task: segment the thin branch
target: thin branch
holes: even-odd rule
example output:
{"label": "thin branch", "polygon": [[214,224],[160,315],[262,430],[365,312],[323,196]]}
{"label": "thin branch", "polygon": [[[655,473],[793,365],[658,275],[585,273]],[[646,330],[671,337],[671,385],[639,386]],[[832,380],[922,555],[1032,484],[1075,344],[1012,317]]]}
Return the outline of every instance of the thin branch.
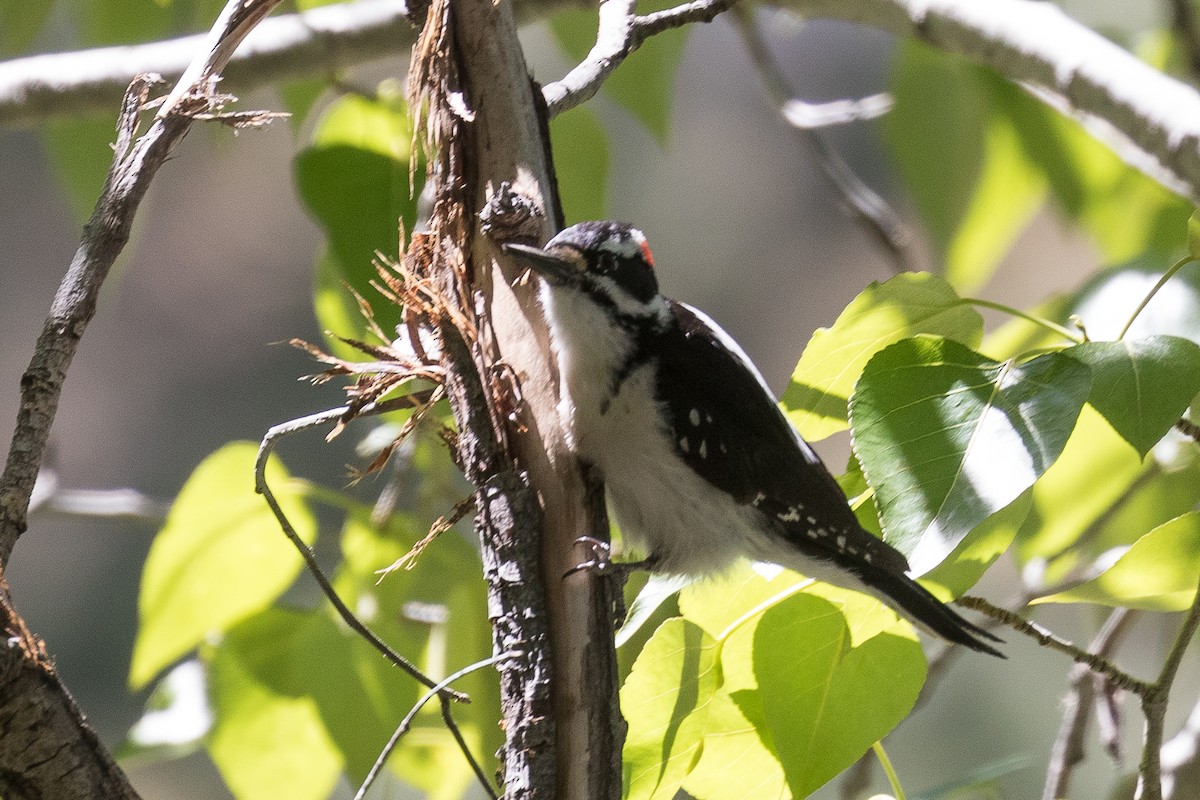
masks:
{"label": "thin branch", "polygon": [[1184,655],[1200,624],[1200,585],[1198,585],[1196,595],[1173,643],[1157,680],[1148,693],[1142,695],[1142,707],[1146,722],[1143,753],[1139,769],[1139,797],[1143,800],[1162,800],[1161,750],[1163,745],[1165,718],[1168,697]]}
{"label": "thin branch", "polygon": [[[1067,15],[1057,5],[1031,0],[888,0],[784,0],[778,4],[809,18],[834,18],[870,25],[901,36],[912,37],[945,51],[958,54],[995,69],[1007,79],[1032,86],[1061,98],[1067,107],[1103,125],[1105,129],[1088,127],[1129,163],[1178,193],[1200,199],[1200,95],[1192,87],[1160,72]],[[1132,148],[1152,161],[1130,154]]]}
{"label": "thin branch", "polygon": [[[356,616],[344,603],[321,568],[312,549],[300,538],[269,487],[265,474],[268,459],[279,440],[289,435],[338,421],[352,411],[357,416],[370,416],[401,408],[409,408],[412,404],[410,397],[399,397],[391,400],[369,404],[360,409],[344,406],[311,415],[274,426],[264,435],[255,463],[255,490],[263,495],[285,534],[300,553],[310,572],[331,604],[345,623],[361,637],[393,663],[423,685],[431,688],[436,683],[409,661],[395,651]],[[468,701],[465,695],[451,691],[453,699],[464,702]]]}
{"label": "thin branch", "polygon": [[599,23],[596,43],[586,58],[561,79],[543,87],[543,95],[551,118],[590,99],[614,70],[647,39],[666,30],[697,22],[709,22],[732,6],[738,0],[696,0],[673,8],[643,16],[634,16],[635,3],[630,0],[601,0]]}
{"label": "thin branch", "polygon": [[[96,206],[84,229],[81,243],[61,283],[23,379],[17,423],[0,482],[0,628],[9,644],[0,654],[0,717],[7,721],[0,742],[0,794],[7,796],[136,798],[128,780],[99,741],[59,679],[41,641],[29,629],[15,607],[4,573],[14,545],[26,529],[31,496],[39,473],[64,382],[82,336],[95,313],[99,291],[113,263],[128,240],[134,216],[153,177],[198,115],[210,114],[228,99],[213,92],[213,80],[178,85],[173,93],[183,102],[165,108],[141,137],[134,141],[140,111],[159,76],[141,75],[129,85],[118,120],[114,158]],[[195,74],[216,77],[231,53],[226,36],[241,38],[254,24],[248,17],[240,26],[222,26],[206,39],[210,46],[194,58]],[[244,13],[256,18],[279,0],[229,0],[221,19],[234,20]]]}
{"label": "thin branch", "polygon": [[[856,174],[842,157],[815,128],[813,121],[820,117],[830,118],[828,103],[824,109],[796,99],[795,93],[767,47],[753,19],[753,10],[746,6],[734,7],[733,18],[749,53],[776,107],[804,143],[812,149],[822,172],[858,221],[863,224],[891,257],[895,271],[901,272],[913,269],[916,261],[912,246],[912,234],[886,200]],[[853,101],[838,101],[839,122],[857,118],[854,114],[863,104]],[[883,95],[884,101],[877,100],[866,105],[874,115],[884,113],[891,105],[890,97]]]}
{"label": "thin branch", "polygon": [[1145,696],[1153,690],[1153,685],[1133,677],[1102,656],[1089,652],[1066,640],[1059,637],[1040,625],[1029,621],[1006,609],[1000,608],[979,597],[964,596],[955,601],[958,605],[978,611],[1036,640],[1041,645],[1068,655],[1076,662],[1086,664],[1094,671],[1105,676],[1117,687]]}
{"label": "thin branch", "polygon": [[[399,48],[410,45],[415,36],[405,0],[358,0],[354,2],[320,7],[298,14],[284,15],[264,21],[246,38],[223,72],[227,81],[243,91],[284,79],[316,74],[333,74],[345,67],[395,54]],[[31,56],[0,63],[0,126],[27,125],[55,116],[69,115],[108,110],[118,103],[125,88],[137,73],[157,73],[172,79],[183,74],[192,55],[204,45],[206,33],[146,44],[98,48],[73,52]]]}
{"label": "thin branch", "polygon": [[[1071,689],[1064,700],[1063,717],[1059,732],[1052,749],[1042,796],[1044,800],[1053,800],[1067,796],[1073,769],[1085,759],[1084,737],[1095,695],[1097,677],[1085,664],[1077,664],[1071,671],[1069,681]],[[1107,658],[1127,631],[1132,615],[1128,609],[1114,609],[1088,648],[1088,653]]]}
{"label": "thin branch", "polygon": [[[355,795],[353,800],[361,800],[374,782],[402,737],[410,730],[412,722],[421,709],[432,699],[437,696],[452,683],[480,669],[512,659],[520,653],[505,651],[462,668],[437,683],[412,706],[380,753]],[[443,696],[442,701],[442,712],[452,732],[456,733],[462,750],[467,757],[483,788],[493,800],[497,798],[495,791],[476,760],[472,756],[456,725],[449,716],[449,707]]]}

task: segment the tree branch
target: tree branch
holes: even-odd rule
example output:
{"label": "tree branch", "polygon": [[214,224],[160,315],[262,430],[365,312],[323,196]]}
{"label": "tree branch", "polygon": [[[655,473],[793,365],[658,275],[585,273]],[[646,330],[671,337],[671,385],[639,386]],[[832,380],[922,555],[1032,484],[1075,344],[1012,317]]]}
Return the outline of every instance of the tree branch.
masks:
{"label": "tree branch", "polygon": [[[81,244],[60,286],[29,365],[22,378],[18,420],[0,483],[0,624],[8,646],[0,650],[0,795],[9,798],[136,798],[127,779],[98,740],[57,675],[41,641],[29,629],[15,608],[4,573],[14,544],[26,528],[31,495],[41,466],[65,377],[86,327],[95,313],[100,286],[127,241],[135,213],[154,175],[198,115],[213,115],[228,98],[214,94],[212,80],[180,86],[173,94],[180,102],[165,105],[142,138],[133,140],[141,109],[158,76],[140,76],[127,91],[118,122],[114,160],[97,204],[84,229]],[[216,76],[228,57],[229,43],[237,41],[279,0],[231,0],[209,39],[210,47],[193,61],[196,75]]]}
{"label": "tree branch", "polygon": [[861,223],[890,256],[896,273],[914,269],[916,261],[912,249],[912,235],[899,216],[877,192],[858,176],[818,130],[820,118],[827,125],[872,118],[887,112],[893,106],[889,95],[877,95],[864,101],[839,101],[818,106],[797,99],[782,71],[769,52],[753,18],[753,10],[744,5],[733,8],[733,18],[749,53],[776,107],[804,144],[811,149],[822,172],[855,219]]}
{"label": "tree branch", "polygon": [[781,0],[778,4],[807,17],[827,17],[861,23],[918,40],[992,68],[1010,80],[1029,85],[1061,99],[1066,107],[1102,124],[1088,129],[1130,163],[1164,185],[1195,200],[1200,197],[1200,95],[1191,87],[1152,68],[1128,52],[1069,17],[1055,5],[1034,0],[888,0]]}
{"label": "tree branch", "polygon": [[647,39],[661,32],[695,22],[709,22],[732,6],[738,0],[697,0],[673,8],[643,16],[635,16],[635,4],[630,0],[601,0],[599,25],[596,44],[585,59],[560,80],[546,85],[542,90],[550,117],[581,104],[594,96],[608,76]]}
{"label": "tree branch", "polygon": [[[284,15],[264,21],[247,37],[223,71],[226,80],[243,91],[284,79],[316,74],[331,74],[348,66],[395,54],[416,39],[406,0],[358,0],[354,2],[320,7],[298,14]],[[146,44],[98,48],[66,53],[39,55],[0,62],[0,126],[28,125],[52,117],[108,110],[116,105],[135,74],[158,73],[171,80],[180,77],[194,54],[204,45],[207,34],[199,34]]]}
{"label": "tree branch", "polygon": [[[1052,750],[1043,791],[1043,800],[1053,800],[1066,797],[1074,767],[1083,761],[1085,754],[1083,741],[1095,695],[1098,677],[1087,665],[1077,664],[1071,670],[1069,680],[1071,689],[1063,703],[1063,720]],[[1088,649],[1091,654],[1107,658],[1127,630],[1131,615],[1128,609],[1116,609],[1110,615]]]}

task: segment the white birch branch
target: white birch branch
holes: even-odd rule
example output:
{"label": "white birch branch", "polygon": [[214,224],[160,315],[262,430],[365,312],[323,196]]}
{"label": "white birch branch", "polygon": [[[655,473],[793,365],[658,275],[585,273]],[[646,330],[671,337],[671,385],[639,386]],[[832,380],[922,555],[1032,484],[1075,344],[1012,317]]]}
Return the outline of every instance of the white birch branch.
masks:
{"label": "white birch branch", "polygon": [[[1093,132],[1098,121],[1155,161],[1160,170],[1133,163],[1153,178],[1194,199],[1200,198],[1200,95],[1192,87],[1162,73],[1062,12],[1056,5],[1034,0],[784,0],[778,4],[808,17],[836,18],[873,26],[901,36],[909,36],[947,52],[958,53],[982,65],[991,67],[1010,80],[1026,84],[1061,98],[1066,107],[1083,113]],[[1107,144],[1120,151],[1121,143],[1108,140]]]}
{"label": "white birch branch", "polygon": [[[224,69],[222,74],[242,91],[290,77],[333,72],[350,65],[395,54],[416,40],[405,0],[358,0],[354,2],[315,8],[301,14],[283,15],[263,21],[242,43]],[[200,34],[145,44],[97,48],[74,52],[39,55],[0,62],[0,126],[28,125],[50,117],[112,110],[118,103],[135,75],[154,72],[170,79],[180,78],[194,53],[202,49],[208,34]]]}

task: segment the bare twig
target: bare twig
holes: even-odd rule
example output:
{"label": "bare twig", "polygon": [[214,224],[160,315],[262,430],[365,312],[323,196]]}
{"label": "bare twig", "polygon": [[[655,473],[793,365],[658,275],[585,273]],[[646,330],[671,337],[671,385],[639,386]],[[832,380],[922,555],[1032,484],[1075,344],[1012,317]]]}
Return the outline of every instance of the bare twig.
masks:
{"label": "bare twig", "polygon": [[[908,36],[995,69],[1010,80],[1036,87],[1062,98],[1068,107],[1104,123],[1114,135],[1104,140],[1116,153],[1157,181],[1196,200],[1200,195],[1200,95],[1191,87],[1160,72],[1097,33],[1067,16],[1058,6],[1032,0],[884,0],[781,0],[779,5],[805,16],[843,19],[878,27],[900,36]],[[1131,147],[1152,160],[1130,156]],[[1092,128],[1092,133],[1106,137],[1106,131]]]}
{"label": "bare twig", "polygon": [[15,430],[0,483],[0,627],[10,645],[0,650],[0,718],[7,720],[0,742],[0,796],[95,797],[133,798],[136,794],[107,751],[101,746],[57,676],[41,641],[30,631],[15,608],[4,574],[13,546],[26,528],[31,497],[42,463],[65,378],[86,327],[95,313],[100,287],[128,239],[133,219],[151,180],[198,114],[211,113],[214,100],[213,82],[233,51],[226,36],[243,37],[263,9],[269,9],[275,1],[229,0],[221,19],[242,21],[238,26],[222,25],[207,38],[209,46],[195,58],[188,72],[206,77],[198,83],[181,82],[171,94],[182,101],[165,106],[144,135],[134,141],[139,111],[158,76],[138,76],[128,89],[117,126],[117,149],[100,197],[84,229],[82,241],[59,288],[21,384],[21,401]]}
{"label": "bare twig", "polygon": [[878,95],[869,101],[840,101],[837,114],[832,114],[827,106],[820,108],[796,99],[795,94],[766,45],[754,21],[752,8],[737,5],[733,10],[733,19],[774,104],[806,145],[811,148],[823,173],[857,220],[863,224],[889,255],[897,273],[914,269],[915,259],[912,249],[912,234],[885,200],[858,176],[815,127],[814,120],[835,118],[837,123],[863,118],[854,115],[864,108],[872,115],[884,114],[891,106],[890,96]]}
{"label": "bare twig", "polygon": [[[260,446],[255,466],[255,490],[263,495],[285,534],[302,556],[310,572],[333,607],[348,626],[389,660],[423,685],[431,688],[436,683],[381,639],[346,606],[319,565],[312,549],[301,539],[277,501],[266,480],[265,474],[268,458],[279,440],[289,435],[341,420],[354,409],[356,416],[370,416],[401,408],[410,408],[413,402],[407,396],[377,403],[371,403],[359,409],[344,406],[311,415],[274,426],[265,435]],[[466,702],[468,698],[458,693],[450,692],[453,699]]]}
{"label": "bare twig", "polygon": [[[1071,688],[1064,701],[1063,719],[1051,753],[1043,794],[1043,800],[1055,800],[1066,796],[1074,767],[1085,758],[1084,737],[1097,686],[1097,677],[1085,664],[1077,664],[1071,671],[1069,680]],[[1105,658],[1110,654],[1128,629],[1128,623],[1132,617],[1128,609],[1115,609],[1088,648],[1088,652]]]}
{"label": "bare twig", "polygon": [[1162,780],[1161,751],[1163,743],[1165,717],[1168,698],[1184,654],[1191,642],[1200,623],[1200,586],[1198,586],[1196,595],[1175,639],[1157,679],[1149,691],[1141,695],[1143,712],[1146,718],[1146,724],[1143,753],[1139,769],[1139,797],[1143,800],[1162,800]]}
{"label": "bare twig", "polygon": [[1154,685],[1130,676],[1106,658],[1083,649],[1072,643],[1059,637],[1040,625],[1029,621],[1006,609],[1000,608],[979,597],[964,596],[955,601],[958,605],[978,611],[1036,640],[1040,644],[1068,655],[1076,662],[1086,664],[1094,671],[1105,676],[1117,687],[1144,696],[1150,692]]}
{"label": "bare twig", "polygon": [[603,0],[600,5],[600,21],[596,43],[585,59],[561,79],[543,87],[543,94],[550,117],[581,104],[594,96],[608,76],[634,51],[650,37],[664,31],[696,22],[709,22],[732,6],[738,0],[697,0],[673,8],[643,16],[634,16],[635,4],[630,0]]}
{"label": "bare twig", "polygon": [[[482,668],[499,664],[521,654],[506,651],[474,663],[455,672],[437,683],[412,706],[380,753],[355,795],[353,800],[361,800],[374,782],[402,737],[410,730],[412,722],[421,709],[432,699],[437,696],[452,683]],[[472,756],[456,725],[449,716],[449,706],[443,698],[442,707],[443,716],[451,730],[460,741],[460,748],[466,755],[482,787],[493,800],[498,796],[478,763]]]}

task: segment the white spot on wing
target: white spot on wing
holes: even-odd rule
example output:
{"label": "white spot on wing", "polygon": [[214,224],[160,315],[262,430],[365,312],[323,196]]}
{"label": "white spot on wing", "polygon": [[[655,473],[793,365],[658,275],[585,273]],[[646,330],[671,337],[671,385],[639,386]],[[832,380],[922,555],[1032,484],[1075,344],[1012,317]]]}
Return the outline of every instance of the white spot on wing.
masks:
{"label": "white spot on wing", "polygon": [[689,420],[693,426],[699,426],[701,419],[699,409],[695,408],[692,408],[689,414]]}

